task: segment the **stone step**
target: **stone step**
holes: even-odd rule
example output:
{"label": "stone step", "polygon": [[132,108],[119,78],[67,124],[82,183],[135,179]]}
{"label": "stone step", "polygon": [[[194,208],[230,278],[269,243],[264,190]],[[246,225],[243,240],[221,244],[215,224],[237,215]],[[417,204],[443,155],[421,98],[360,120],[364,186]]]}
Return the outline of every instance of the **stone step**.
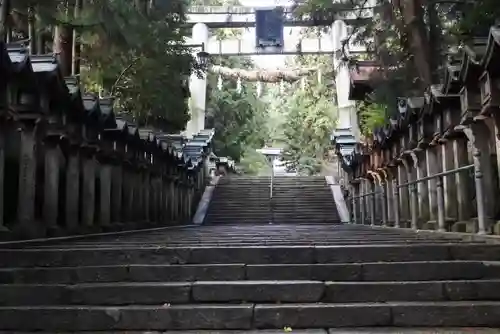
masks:
{"label": "stone step", "polygon": [[114,282],[174,282],[248,280],[299,280],[369,282],[386,281],[439,281],[491,279],[500,278],[500,265],[494,265],[477,261],[438,261],[434,262],[367,263],[272,265],[219,264],[185,265],[148,265],[142,264],[110,266],[14,268],[0,269],[0,284],[56,284]]}
{"label": "stone step", "polygon": [[208,305],[168,305],[148,306],[142,305],[105,307],[101,306],[40,306],[0,307],[0,320],[3,330],[30,331],[42,330],[49,331],[167,330],[228,329],[252,329],[315,328],[391,326],[409,327],[413,326],[478,327],[500,327],[500,302],[468,302],[398,302],[376,303],[322,304],[290,304],[274,305],[270,304]]}
{"label": "stone step", "polygon": [[26,249],[0,249],[0,267],[24,267],[105,265],[142,263],[147,264],[173,264],[232,263],[263,264],[297,264],[320,263],[371,262],[439,261],[444,260],[469,260],[500,261],[500,245],[486,244],[423,244],[392,245],[390,244],[372,245],[296,246],[266,246],[244,247],[165,247],[115,248],[101,248],[97,251],[93,249],[83,248],[38,249],[34,248]]}
{"label": "stone step", "polygon": [[[377,327],[355,328],[345,328],[337,329],[333,328],[328,330],[324,329],[294,329],[290,328],[286,330],[282,329],[276,330],[215,330],[177,331],[169,331],[165,332],[151,331],[146,332],[142,331],[127,331],[126,334],[283,334],[290,330],[292,334],[472,334],[470,332],[482,334],[498,334],[498,329],[493,328],[475,327],[471,331],[471,328],[460,328],[456,327],[452,328],[433,328],[425,327],[415,328],[393,327]],[[28,334],[33,332],[24,332],[0,331],[0,334]],[[59,332],[56,334],[89,334],[89,332],[71,331],[73,332]],[[113,331],[99,331],[99,334],[125,334],[121,331],[119,332]],[[41,332],[37,331],[38,334],[55,334],[52,332]]]}
{"label": "stone step", "polygon": [[[225,241],[215,241],[211,242],[205,241],[198,241],[188,242],[178,241],[180,242],[173,241],[165,244],[155,243],[159,247],[180,247],[185,246],[222,247],[235,247],[258,246],[313,246],[344,245],[361,245],[367,242],[362,240],[342,241],[328,241],[320,240],[316,241],[310,240],[297,241],[293,240],[261,240],[233,241],[227,240]],[[129,243],[123,244],[115,243],[103,246],[104,245],[90,244],[78,244],[78,248],[88,248],[97,249],[110,246],[124,248],[138,248],[145,245],[138,242],[136,243]],[[425,240],[407,240],[401,239],[399,240],[391,240],[391,244],[429,244],[429,241]],[[388,240],[376,240],[369,242],[372,244],[387,244]],[[449,242],[445,240],[437,240],[432,242],[434,244],[446,244]],[[53,246],[45,246],[44,249],[51,249],[56,248]]]}
{"label": "stone step", "polygon": [[128,305],[132,304],[147,305],[213,303],[240,303],[244,302],[259,303],[341,303],[403,301],[500,301],[500,280],[475,280],[442,282],[438,281],[426,282],[337,282],[303,281],[227,281],[167,282],[126,283],[122,282],[66,285],[28,284],[14,284],[0,285],[0,305],[6,306],[61,305]]}

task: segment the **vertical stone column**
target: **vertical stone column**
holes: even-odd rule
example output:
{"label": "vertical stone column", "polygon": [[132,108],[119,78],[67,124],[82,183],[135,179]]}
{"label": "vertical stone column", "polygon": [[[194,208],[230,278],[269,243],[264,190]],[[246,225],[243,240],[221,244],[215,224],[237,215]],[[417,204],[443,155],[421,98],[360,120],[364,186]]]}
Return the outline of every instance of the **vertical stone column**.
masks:
{"label": "vertical stone column", "polygon": [[375,227],[376,223],[376,211],[375,213],[376,207],[376,193],[375,193],[377,189],[376,185],[376,181],[374,178],[368,183],[369,189],[369,191],[371,194],[368,199],[369,203],[370,224],[370,225]]}
{"label": "vertical stone column", "polygon": [[365,179],[361,179],[360,183],[359,206],[360,212],[361,224],[365,225],[366,215],[365,196],[364,196],[366,193],[366,184]]}
{"label": "vertical stone column", "polygon": [[[190,79],[190,84],[191,100],[190,104],[191,118],[187,123],[186,134],[189,138],[204,128],[205,122],[206,96],[207,82],[206,74],[202,74],[200,78],[196,73],[192,73]],[[197,44],[204,44],[205,48],[208,46],[209,32],[207,25],[203,23],[196,23],[192,29],[192,43]],[[201,50],[194,50],[194,52],[198,52]]]}
{"label": "vertical stone column", "polygon": [[112,174],[113,166],[108,162],[102,159],[99,174],[100,172],[100,205],[99,222],[101,227],[106,229],[110,226],[111,220],[111,211],[112,205],[111,201],[112,187]]}
{"label": "vertical stone column", "polygon": [[169,188],[170,194],[170,207],[169,214],[170,212],[169,220],[170,218],[170,223],[173,223],[175,219],[175,213],[177,196],[176,189],[175,180],[176,179],[172,178],[170,184],[170,190]]}
{"label": "vertical stone column", "polygon": [[485,234],[489,232],[494,217],[495,207],[495,188],[497,185],[492,183],[493,177],[493,173],[491,160],[490,137],[490,132],[488,127],[483,122],[477,122],[470,125],[463,130],[473,147],[473,154],[475,174],[476,194],[478,217],[478,233]]}
{"label": "vertical stone column", "polygon": [[[427,181],[428,190],[429,210],[429,221],[437,221],[438,210],[437,199],[437,179],[431,179]],[[426,163],[427,175],[430,176],[434,175],[440,172],[437,152],[435,147],[428,147],[425,152],[426,158]]]}
{"label": "vertical stone column", "polygon": [[143,222],[143,216],[142,211],[143,213],[142,207],[143,203],[142,178],[142,169],[141,167],[137,167],[133,172],[134,186],[134,196],[133,194],[134,202],[134,221],[137,222]]}
{"label": "vertical stone column", "polygon": [[80,196],[80,157],[78,145],[71,145],[69,149],[66,172],[66,183],[65,222],[67,229],[71,232],[76,230],[80,224],[79,206]]}
{"label": "vertical stone column", "polygon": [[91,148],[87,148],[83,157],[83,181],[82,188],[83,186],[82,205],[82,225],[86,228],[92,227],[94,225],[95,207],[95,193],[96,163],[94,153]]}
{"label": "vertical stone column", "polygon": [[34,225],[35,221],[35,198],[36,176],[36,149],[35,124],[26,122],[22,126],[20,133],[20,154],[19,175],[18,198],[17,208],[18,226],[15,227],[23,234],[32,237],[40,234],[40,227]]}
{"label": "vertical stone column", "polygon": [[392,176],[391,177],[391,188],[392,186],[394,196],[393,197],[393,201],[394,223],[394,227],[398,228],[401,227],[400,206],[400,196],[398,184],[400,184],[400,182],[398,182],[397,172],[398,172],[397,168],[393,168],[391,171]]}
{"label": "vertical stone column", "polygon": [[164,175],[163,182],[162,182],[163,202],[162,201],[163,209],[163,218],[162,223],[168,223],[169,217],[170,204],[169,179],[168,175]]}
{"label": "vertical stone column", "polygon": [[4,186],[5,178],[5,130],[1,124],[0,127],[0,234],[9,230],[5,227],[4,222],[4,190],[5,184]]}
{"label": "vertical stone column", "polygon": [[123,178],[123,169],[122,162],[118,161],[115,165],[112,166],[111,187],[111,217],[113,224],[119,224],[123,221],[122,218],[122,212]]}
{"label": "vertical stone column", "polygon": [[123,193],[123,203],[122,211],[123,213],[122,218],[122,222],[129,223],[133,221],[133,184],[134,180],[133,179],[133,175],[131,171],[132,165],[128,164],[123,167]]}
{"label": "vertical stone column", "polygon": [[44,168],[45,176],[44,193],[43,216],[45,228],[50,235],[56,235],[58,228],[58,223],[57,225],[59,209],[59,183],[60,161],[60,157],[61,153],[56,138],[48,138],[45,142],[45,155]]}
{"label": "vertical stone column", "polygon": [[386,223],[390,226],[394,226],[394,194],[392,184],[392,177],[390,173],[386,171],[385,184],[384,182],[386,197],[387,195],[387,218],[388,222]]}
{"label": "vertical stone column", "polygon": [[[426,182],[420,182],[417,184],[418,200],[419,224],[426,223],[429,219],[429,209],[428,188]],[[426,166],[425,157],[420,153],[413,152],[411,155],[416,173],[416,178],[417,180],[427,176],[426,172],[427,170]]]}
{"label": "vertical stone column", "polygon": [[[458,207],[457,202],[457,189],[456,174],[451,174],[443,178],[444,185],[445,215],[446,220],[451,220],[456,221],[458,216],[457,211]],[[442,168],[443,172],[449,171],[455,169],[454,158],[453,141],[448,141],[440,145],[441,154],[441,158]]]}
{"label": "vertical stone column", "polygon": [[[468,181],[467,172],[462,172],[454,174],[457,190],[457,219],[462,222],[471,219],[471,198],[468,189]],[[467,138],[457,138],[453,139],[452,143],[454,162],[454,168],[462,167],[470,164],[468,159],[468,155]]]}
{"label": "vertical stone column", "polygon": [[150,174],[149,170],[146,169],[143,174],[143,195],[144,201],[143,205],[144,215],[144,220],[149,223],[151,219],[150,214]]}
{"label": "vertical stone column", "polygon": [[[399,200],[400,220],[404,227],[410,219],[409,204],[409,194],[408,187],[399,188]],[[404,184],[408,182],[407,176],[407,171],[403,163],[399,163],[397,166],[397,177],[399,185]]]}

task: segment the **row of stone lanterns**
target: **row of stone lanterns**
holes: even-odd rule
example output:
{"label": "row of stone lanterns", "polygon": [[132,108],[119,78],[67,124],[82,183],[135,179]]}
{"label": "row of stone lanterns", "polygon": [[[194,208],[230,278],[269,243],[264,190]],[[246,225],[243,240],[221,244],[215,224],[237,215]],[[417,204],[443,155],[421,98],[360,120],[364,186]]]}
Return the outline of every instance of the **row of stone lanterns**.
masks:
{"label": "row of stone lanterns", "polygon": [[[379,224],[417,229],[433,229],[443,231],[457,231],[483,234],[500,233],[499,214],[495,199],[500,195],[499,173],[500,169],[500,135],[500,91],[498,85],[500,74],[500,28],[492,27],[489,36],[474,39],[473,44],[465,46],[461,53],[450,57],[451,61],[446,68],[443,82],[429,87],[424,97],[399,98],[398,104],[399,114],[392,117],[385,126],[374,130],[364,143],[356,143],[350,138],[334,137],[338,152],[343,162],[345,186],[350,188],[351,213],[353,221],[360,223]],[[368,91],[369,77],[353,83],[351,98],[361,97],[353,93]]]}
{"label": "row of stone lanterns", "polygon": [[208,175],[207,160],[211,150],[213,130],[203,130],[191,139],[139,127],[114,111],[112,98],[104,98],[82,93],[76,78],[62,78],[55,56],[29,55],[25,48],[13,45],[0,44],[0,236],[11,239],[73,234],[189,223],[203,192]]}

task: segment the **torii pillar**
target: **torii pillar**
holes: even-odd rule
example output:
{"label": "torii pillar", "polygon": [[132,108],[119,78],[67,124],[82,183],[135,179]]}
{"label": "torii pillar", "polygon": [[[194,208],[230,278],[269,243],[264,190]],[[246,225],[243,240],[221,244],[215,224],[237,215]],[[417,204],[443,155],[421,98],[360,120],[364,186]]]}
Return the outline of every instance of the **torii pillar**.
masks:
{"label": "torii pillar", "polygon": [[342,41],[348,37],[347,25],[341,20],[336,20],[332,26],[332,34],[334,54],[333,62],[336,73],[335,80],[337,95],[338,121],[337,130],[350,130],[357,140],[359,139],[359,132],[356,113],[355,102],[349,99],[349,92],[351,84],[350,75],[348,66],[342,65],[342,59],[343,55],[342,50]]}
{"label": "torii pillar", "polygon": [[[207,87],[207,77],[205,72],[200,78],[196,73],[191,73],[189,88],[191,96],[189,106],[191,119],[188,121],[186,129],[186,136],[190,138],[201,130],[205,128],[206,95]],[[209,32],[207,25],[203,23],[196,23],[192,29],[192,44],[204,44],[205,48],[208,46]],[[201,50],[196,49],[192,51],[196,54]]]}

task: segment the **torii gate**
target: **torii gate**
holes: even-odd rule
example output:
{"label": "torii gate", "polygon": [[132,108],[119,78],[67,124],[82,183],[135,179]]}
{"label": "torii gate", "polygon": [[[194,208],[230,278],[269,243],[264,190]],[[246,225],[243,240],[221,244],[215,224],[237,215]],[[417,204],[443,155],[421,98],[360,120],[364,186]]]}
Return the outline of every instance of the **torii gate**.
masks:
{"label": "torii gate", "polygon": [[[192,37],[187,43],[205,46],[205,51],[212,55],[221,55],[294,54],[332,54],[334,58],[334,65],[337,69],[335,78],[337,93],[337,100],[339,113],[338,128],[357,131],[357,121],[354,102],[349,100],[350,75],[347,67],[341,66],[342,50],[342,41],[348,37],[348,25],[344,22],[350,20],[349,16],[345,19],[335,21],[331,26],[330,33],[321,35],[317,38],[304,39],[300,40],[296,37],[285,37],[283,50],[268,51],[261,53],[256,49],[254,43],[244,43],[240,40],[227,40],[219,41],[214,38],[210,38],[209,27],[218,28],[249,27],[255,26],[255,9],[246,7],[223,7],[207,6],[205,7],[192,7],[188,13],[188,24],[192,24]],[[190,80],[191,101],[190,102],[191,118],[187,125],[186,134],[189,137],[203,129],[205,125],[205,118],[207,79],[205,74],[201,78],[192,73]],[[293,19],[290,9],[284,8],[284,26],[311,26],[311,20],[306,19],[300,20]],[[350,44],[347,49],[351,53],[365,53],[365,48]],[[371,12],[362,16],[367,18],[371,16]]]}

